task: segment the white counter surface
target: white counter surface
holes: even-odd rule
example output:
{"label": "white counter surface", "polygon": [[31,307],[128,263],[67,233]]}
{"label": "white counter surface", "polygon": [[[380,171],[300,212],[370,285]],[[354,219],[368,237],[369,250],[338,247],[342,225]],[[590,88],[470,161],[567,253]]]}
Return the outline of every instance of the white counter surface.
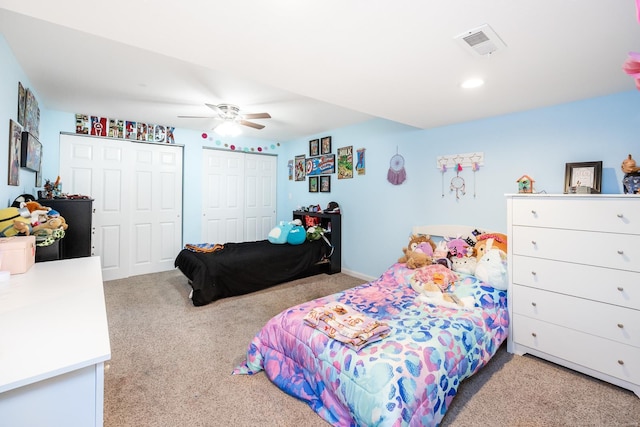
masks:
{"label": "white counter surface", "polygon": [[0,283],[0,393],[103,362],[110,359],[110,345],[100,261],[99,257],[87,257],[37,263],[25,273],[11,276],[9,282]]}

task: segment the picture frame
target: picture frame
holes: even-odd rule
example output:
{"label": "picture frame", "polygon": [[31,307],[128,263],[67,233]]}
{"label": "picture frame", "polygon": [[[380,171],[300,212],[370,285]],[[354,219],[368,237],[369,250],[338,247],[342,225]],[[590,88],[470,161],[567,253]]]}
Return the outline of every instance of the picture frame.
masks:
{"label": "picture frame", "polygon": [[312,177],[309,177],[309,192],[314,193],[318,192],[319,190],[318,182],[318,177],[316,176]]}
{"label": "picture frame", "polygon": [[35,172],[39,172],[41,167],[42,149],[42,144],[35,136],[28,132],[24,131],[23,130],[21,138],[21,156],[20,165],[21,167]]}
{"label": "picture frame", "polygon": [[349,146],[345,147],[337,148],[337,175],[338,179],[344,179],[353,178],[353,146]]}
{"label": "picture frame", "polygon": [[295,181],[304,181],[306,176],[305,170],[306,164],[306,160],[305,162],[306,156],[304,155],[299,155],[294,157],[294,173]]}
{"label": "picture frame", "polygon": [[321,138],[320,143],[320,154],[323,155],[330,154],[331,152],[331,143],[332,139],[331,136],[329,136]]}
{"label": "picture frame", "polygon": [[23,127],[17,122],[10,119],[9,130],[9,137],[8,172],[8,185],[13,186],[19,186],[19,179],[21,159],[21,142]]}
{"label": "picture frame", "polygon": [[307,158],[305,161],[305,172],[307,176],[315,176],[335,173],[335,155],[331,154]]}
{"label": "picture frame", "polygon": [[564,193],[566,194],[577,193],[601,193],[602,167],[602,161],[593,161],[591,162],[586,162],[566,163],[565,168],[565,178]]}
{"label": "picture frame", "polygon": [[309,155],[312,156],[318,156],[320,153],[320,140],[318,139],[314,139],[309,141]]}
{"label": "picture frame", "polygon": [[331,190],[331,176],[320,176],[320,192],[330,192]]}

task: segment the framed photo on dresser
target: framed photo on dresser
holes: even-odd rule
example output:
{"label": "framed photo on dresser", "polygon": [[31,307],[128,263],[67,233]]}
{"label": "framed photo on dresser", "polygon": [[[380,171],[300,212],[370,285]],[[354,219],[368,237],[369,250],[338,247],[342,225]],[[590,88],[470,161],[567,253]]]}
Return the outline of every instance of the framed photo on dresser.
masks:
{"label": "framed photo on dresser", "polygon": [[574,193],[601,193],[602,167],[602,161],[593,161],[595,162],[566,163],[565,170],[565,181],[564,192],[565,194]]}

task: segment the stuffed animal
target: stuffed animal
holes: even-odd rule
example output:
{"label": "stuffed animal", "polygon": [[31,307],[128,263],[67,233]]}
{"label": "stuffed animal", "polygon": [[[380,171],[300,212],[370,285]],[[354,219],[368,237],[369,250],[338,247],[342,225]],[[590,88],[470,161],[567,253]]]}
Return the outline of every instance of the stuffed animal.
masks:
{"label": "stuffed animal", "polygon": [[459,237],[453,238],[453,239],[444,237],[445,239],[449,253],[453,257],[463,257],[467,256],[471,254],[473,250],[467,241]]}
{"label": "stuffed animal", "polygon": [[455,257],[451,259],[452,266],[452,270],[458,273],[462,273],[472,275],[476,274],[475,273],[477,262],[477,258],[470,256],[466,256],[464,257]]}
{"label": "stuffed animal", "polygon": [[0,209],[0,237],[10,237],[19,234],[28,234],[31,226],[31,220],[30,213],[27,208],[7,207],[9,208]]}
{"label": "stuffed animal", "polygon": [[621,169],[625,174],[622,182],[623,182],[624,193],[636,194],[640,194],[640,167],[636,167],[636,161],[633,159],[631,154],[629,154],[627,159],[622,162]]}
{"label": "stuffed animal", "polygon": [[480,260],[487,251],[491,249],[499,249],[506,253],[507,253],[507,236],[503,234],[499,233],[485,233],[477,236],[477,242],[474,248],[475,248],[476,256],[477,260]]}
{"label": "stuffed animal", "polygon": [[32,228],[33,233],[36,234],[41,230],[45,229],[48,230],[67,230],[68,226],[65,219],[61,215],[56,217],[48,218],[46,222],[40,223]]}
{"label": "stuffed animal", "polygon": [[447,268],[439,264],[434,264],[418,270],[410,279],[411,288],[418,293],[416,300],[420,302],[439,305],[456,308],[467,307],[471,307],[475,304],[472,296],[458,298],[453,292],[453,288],[458,276],[453,272]]}
{"label": "stuffed animal", "polygon": [[294,225],[290,222],[281,221],[280,223],[269,232],[267,237],[268,241],[274,244],[283,244],[287,243],[287,239],[289,232]]}
{"label": "stuffed animal", "polygon": [[487,251],[478,262],[476,266],[475,275],[476,277],[489,285],[497,289],[503,290],[507,290],[508,282],[506,260],[506,255],[502,250],[493,248]]}
{"label": "stuffed animal", "polygon": [[432,257],[435,244],[431,239],[429,235],[411,235],[408,247],[404,247],[402,250],[404,255],[398,259],[398,263],[406,263],[407,268],[414,269],[420,268],[427,265],[431,265],[433,260]]}

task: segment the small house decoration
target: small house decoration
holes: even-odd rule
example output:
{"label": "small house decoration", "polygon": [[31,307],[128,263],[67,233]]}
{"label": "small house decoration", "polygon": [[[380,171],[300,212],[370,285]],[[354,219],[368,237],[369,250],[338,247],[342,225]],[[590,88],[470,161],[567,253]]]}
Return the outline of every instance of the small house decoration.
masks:
{"label": "small house decoration", "polygon": [[535,181],[529,176],[527,175],[523,175],[517,180],[518,186],[518,192],[521,193],[532,193],[533,191],[533,185]]}

